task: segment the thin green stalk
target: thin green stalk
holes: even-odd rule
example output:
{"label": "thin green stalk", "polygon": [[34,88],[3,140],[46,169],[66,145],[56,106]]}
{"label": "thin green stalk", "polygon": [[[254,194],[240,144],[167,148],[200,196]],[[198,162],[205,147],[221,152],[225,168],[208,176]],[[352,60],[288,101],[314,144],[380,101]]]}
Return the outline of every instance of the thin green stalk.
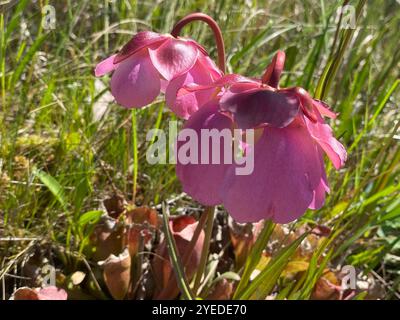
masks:
{"label": "thin green stalk", "polygon": [[361,139],[371,128],[378,116],[381,112],[392,95],[399,85],[400,83],[400,79],[397,79],[393,84],[382,100],[380,102],[376,109],[375,113],[374,114],[365,126],[363,130],[359,133],[350,147],[348,151],[349,152],[353,151],[358,145],[358,144]]}
{"label": "thin green stalk", "polygon": [[[5,39],[4,14],[0,14],[0,61],[1,83],[1,98],[2,104],[1,102],[0,117],[0,127],[2,128],[0,134],[0,145],[3,145],[4,134],[6,131],[5,125],[6,105],[6,78],[5,71],[6,73],[5,64],[6,59],[5,54],[6,50]],[[1,167],[0,170],[1,172]]]}
{"label": "thin green stalk", "polygon": [[[109,27],[109,2],[110,1],[106,0],[104,2],[104,28],[106,31]],[[104,38],[105,53],[109,51],[109,33],[105,33]]]}
{"label": "thin green stalk", "polygon": [[[334,39],[333,43],[331,47],[331,51],[329,57],[330,58],[332,58],[334,54],[336,47],[337,42],[339,37],[340,29],[342,24],[343,16],[343,9],[340,14],[339,19],[335,32]],[[344,0],[342,6],[342,8],[349,4],[349,0]]]}
{"label": "thin green stalk", "polygon": [[[326,98],[331,87],[333,80],[336,76],[344,56],[346,50],[354,33],[354,29],[346,29],[343,35],[340,43],[335,55],[330,59],[328,59],[327,65],[326,65],[316,89],[315,97],[322,100]],[[360,0],[357,6],[356,11],[356,23],[358,23],[362,10],[367,0]]]}
{"label": "thin green stalk", "polygon": [[214,218],[215,208],[215,207],[211,206],[213,207],[207,207],[206,210],[205,214],[207,214],[207,223],[205,233],[205,238],[202,250],[199,266],[199,268],[196,274],[195,279],[193,290],[194,293],[197,293],[198,288],[199,288],[201,280],[205,271],[208,256],[209,252],[210,243],[212,235]]}
{"label": "thin green stalk", "polygon": [[4,33],[5,35],[4,20],[4,14],[0,14],[0,28],[1,32],[0,39],[0,49],[1,77],[1,85],[2,91],[1,89],[2,95],[2,108],[5,115],[6,95],[6,83],[5,78],[6,80],[5,69],[5,59],[6,61],[5,54],[6,49],[5,46],[5,40]]}
{"label": "thin green stalk", "polygon": [[132,130],[133,150],[133,158],[134,162],[133,173],[133,184],[132,197],[132,201],[135,202],[135,200],[137,189],[138,166],[138,152],[137,131],[137,127],[136,110],[132,108]]}

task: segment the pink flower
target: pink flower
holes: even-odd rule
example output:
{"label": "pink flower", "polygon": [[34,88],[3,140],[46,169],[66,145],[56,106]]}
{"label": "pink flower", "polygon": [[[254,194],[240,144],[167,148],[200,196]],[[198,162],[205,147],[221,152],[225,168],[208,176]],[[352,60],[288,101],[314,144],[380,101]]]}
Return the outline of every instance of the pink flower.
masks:
{"label": "pink flower", "polygon": [[13,294],[11,299],[14,300],[67,300],[67,294],[65,290],[58,288],[54,286],[50,286],[42,288],[36,288],[22,287],[17,289]]}
{"label": "pink flower", "polygon": [[111,91],[117,102],[127,108],[138,108],[150,104],[161,92],[165,92],[168,106],[180,117],[187,118],[198,108],[197,97],[194,93],[190,104],[175,103],[176,93],[180,86],[190,83],[209,84],[221,76],[221,72],[210,59],[203,48],[193,40],[179,37],[176,38],[168,34],[160,34],[147,31],[137,33],[118,53],[111,56],[98,64],[95,69],[95,75],[99,77],[114,70],[111,80]]}
{"label": "pink flower", "polygon": [[[227,75],[216,81],[211,85],[193,85],[182,88],[178,93],[178,99],[189,92],[196,93],[213,89],[215,98],[206,104],[190,117],[185,126],[199,132],[199,155],[203,151],[200,147],[202,140],[200,133],[201,129],[255,129],[256,141],[254,145],[247,145],[245,152],[254,158],[254,171],[248,175],[236,175],[236,169],[239,165],[229,159],[221,159],[221,164],[182,164],[178,158],[176,170],[185,192],[204,205],[214,205],[223,204],[229,213],[239,222],[254,222],[264,219],[271,219],[278,223],[287,223],[300,217],[308,209],[320,209],[325,202],[325,193],[329,191],[323,159],[324,151],[337,169],[344,165],[346,154],[344,147],[334,138],[330,126],[324,122],[323,116],[335,118],[335,114],[329,110],[325,103],[314,99],[302,88],[279,88],[278,84],[285,57],[283,52],[278,52],[273,61],[268,67],[261,81],[250,79],[237,75]],[[178,139],[177,150],[185,143],[185,139]],[[208,151],[211,160],[213,152],[211,143]]]}

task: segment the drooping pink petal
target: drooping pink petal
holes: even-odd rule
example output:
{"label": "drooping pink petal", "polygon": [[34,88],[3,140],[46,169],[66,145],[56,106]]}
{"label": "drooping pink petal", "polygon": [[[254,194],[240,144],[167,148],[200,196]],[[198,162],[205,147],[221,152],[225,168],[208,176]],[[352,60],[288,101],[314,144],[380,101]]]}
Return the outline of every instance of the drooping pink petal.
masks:
{"label": "drooping pink petal", "polygon": [[197,42],[192,39],[188,38],[179,37],[177,38],[188,42],[189,42],[195,46],[200,52],[201,53],[205,56],[209,55],[208,54],[207,50],[201,45]]}
{"label": "drooping pink petal", "polygon": [[102,76],[116,69],[118,65],[113,63],[116,56],[115,54],[111,56],[97,64],[95,68],[95,76],[98,77]]}
{"label": "drooping pink petal", "polygon": [[192,43],[177,39],[169,39],[159,46],[154,48],[149,48],[150,57],[154,66],[165,79],[170,80],[190,70],[194,65],[197,59],[198,54],[198,50]]}
{"label": "drooping pink petal", "polygon": [[325,200],[325,194],[326,192],[323,180],[321,178],[321,182],[320,183],[313,192],[313,197],[312,201],[309,206],[309,208],[313,210],[317,210],[321,208],[324,204]]}
{"label": "drooping pink petal", "polygon": [[161,91],[162,93],[166,93],[166,90],[169,84],[169,81],[166,80],[162,78],[160,78],[161,87]]}
{"label": "drooping pink petal", "polygon": [[249,156],[254,155],[254,172],[249,175],[235,175],[235,165],[228,170],[226,179],[222,187],[222,199],[226,209],[238,222],[256,222],[260,220],[269,218],[278,223],[287,223],[296,219],[304,213],[312,202],[315,188],[321,183],[321,168],[319,164],[319,158],[318,147],[309,134],[305,127],[296,123],[282,129],[266,127],[262,136],[255,145],[253,150],[248,149]]}
{"label": "drooping pink petal", "polygon": [[176,115],[182,118],[187,119],[204,104],[211,99],[212,95],[215,90],[213,88],[206,90],[201,90],[194,92],[188,92],[187,94],[181,95],[177,98],[178,90],[188,83],[195,83],[201,85],[205,84],[206,85],[212,83],[213,79],[212,79],[210,70],[203,65],[200,61],[197,61],[193,68],[189,72],[177,77],[170,81],[166,91],[166,103]]}
{"label": "drooping pink petal", "polygon": [[[179,157],[179,151],[189,140],[177,141],[177,158],[176,173],[183,186],[183,191],[187,193],[196,200],[205,205],[216,205],[221,203],[219,191],[227,169],[232,162],[232,158],[224,157],[224,142],[226,142],[228,147],[230,146],[230,141],[225,141],[224,138],[219,139],[218,134],[223,134],[232,128],[232,123],[231,119],[218,112],[218,106],[216,101],[210,101],[191,116],[184,126],[184,129],[193,129],[198,138],[198,144],[194,147],[198,155],[198,164],[191,163],[187,164],[182,163],[182,158]],[[212,139],[206,139],[201,133],[202,129],[217,129],[214,142]],[[220,141],[220,146],[214,150],[218,150],[220,154],[219,163],[213,162],[214,149],[216,145],[216,141]],[[178,136],[182,139],[183,129]],[[202,161],[202,157],[207,160],[208,164]],[[208,157],[205,156],[205,152],[208,152]]]}
{"label": "drooping pink petal", "polygon": [[188,119],[192,113],[194,113],[198,108],[197,102],[195,98],[195,93],[191,92],[187,94],[182,96],[177,99],[177,93],[180,88],[186,83],[193,83],[193,77],[188,73],[177,77],[170,81],[167,87],[165,96],[166,104],[176,115],[184,119]]}
{"label": "drooping pink petal", "polygon": [[300,107],[299,102],[295,95],[262,89],[254,89],[239,93],[234,93],[230,90],[223,94],[220,101],[221,109],[232,113],[235,121],[241,129],[255,128],[266,123],[278,128],[282,128],[288,126],[294,119],[297,115]]}
{"label": "drooping pink petal", "polygon": [[172,37],[169,35],[164,35],[149,31],[142,31],[133,36],[129,42],[125,44],[116,57],[114,61],[115,64],[119,63],[128,58],[142,49],[151,45],[165,41]]}
{"label": "drooping pink petal", "polygon": [[215,89],[201,90],[194,92],[189,92],[183,93],[181,90],[181,94],[176,98],[176,93],[179,89],[181,83],[190,81],[191,76],[187,75],[176,78],[170,82],[166,92],[166,103],[175,114],[184,119],[187,119],[203,105],[209,101],[212,98],[215,91]]}
{"label": "drooping pink petal", "polygon": [[111,91],[117,102],[128,109],[134,107],[136,108],[144,106],[152,102],[157,97],[160,92],[160,78],[158,73],[145,51],[129,58],[120,63],[113,75],[111,81]]}
{"label": "drooping pink petal", "polygon": [[249,93],[252,92],[259,90],[261,86],[260,83],[256,82],[238,81],[240,82],[231,83],[227,92],[230,94],[237,94],[247,92]]}
{"label": "drooping pink petal", "polygon": [[309,131],[311,135],[315,140],[321,147],[325,152],[332,162],[335,168],[338,169],[342,167],[347,159],[347,153],[344,147],[333,135],[331,127],[327,124],[323,122],[323,118],[319,117],[318,122],[314,123],[305,118],[305,122]]}
{"label": "drooping pink petal", "polygon": [[227,74],[215,81],[213,85],[221,87],[224,86],[230,86],[242,84],[250,84],[254,86],[254,88],[259,87],[261,83],[257,80],[251,79],[238,74]]}
{"label": "drooping pink petal", "polygon": [[223,76],[223,72],[217,67],[212,59],[210,59],[210,57],[201,53],[200,53],[198,57],[198,62],[202,64],[206,71],[207,70],[208,71],[212,80],[214,81],[222,77]]}
{"label": "drooping pink petal", "polygon": [[309,119],[313,122],[317,122],[317,118],[318,116],[317,114],[318,110],[314,107],[313,102],[314,101],[311,96],[306,90],[301,87],[295,87],[291,88],[286,88],[279,90],[282,94],[283,92],[295,95],[298,99],[300,103],[300,107],[303,114]]}
{"label": "drooping pink petal", "polygon": [[235,74],[230,74],[223,76],[210,84],[202,85],[194,83],[190,83],[184,86],[178,90],[178,96],[181,94],[187,94],[190,92],[196,92],[204,90],[215,89],[221,88],[227,86],[227,87],[235,85],[236,86],[242,85],[246,87],[246,91],[247,90],[260,87],[259,83],[248,78]]}
{"label": "drooping pink petal", "polygon": [[171,109],[176,113],[184,111],[185,113],[183,118],[188,119],[191,115],[205,104],[214,97],[215,92],[214,88],[209,90],[204,90],[194,93],[188,93],[190,94],[180,96],[180,98],[176,100],[172,108]]}
{"label": "drooping pink petal", "polygon": [[318,148],[319,160],[320,165],[321,169],[321,179],[319,184],[314,190],[313,195],[313,199],[309,207],[310,209],[317,210],[321,208],[324,204],[325,200],[325,194],[330,192],[326,175],[325,166],[323,156],[323,152],[321,148]]}
{"label": "drooping pink petal", "polygon": [[330,110],[328,105],[324,102],[320,100],[314,99],[313,100],[313,104],[317,109],[323,117],[324,116],[334,119],[337,117],[337,114]]}

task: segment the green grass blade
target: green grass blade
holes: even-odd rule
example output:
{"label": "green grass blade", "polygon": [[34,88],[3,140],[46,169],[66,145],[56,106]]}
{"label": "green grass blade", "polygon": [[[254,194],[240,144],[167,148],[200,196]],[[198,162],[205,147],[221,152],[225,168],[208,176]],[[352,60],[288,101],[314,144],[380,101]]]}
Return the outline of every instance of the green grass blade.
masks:
{"label": "green grass blade", "polygon": [[133,160],[134,164],[133,169],[133,188],[132,193],[133,191],[132,198],[134,202],[135,200],[137,189],[138,169],[139,160],[138,162],[138,152],[139,154],[138,147],[137,126],[137,121],[136,110],[132,108],[132,136],[133,144],[132,142],[133,152]]}
{"label": "green grass blade", "polygon": [[90,211],[86,212],[79,217],[78,224],[81,228],[85,226],[90,223],[96,223],[100,218],[103,213],[103,211],[99,210],[92,210],[94,211]]}
{"label": "green grass blade", "polygon": [[368,131],[370,129],[371,129],[376,120],[378,116],[381,112],[400,83],[400,78],[393,83],[393,84],[389,90],[383,98],[379,103],[377,108],[374,114],[368,122],[368,123],[360,133],[359,133],[350,147],[348,151],[349,152],[353,151],[357,146],[362,138]]}
{"label": "green grass blade", "polygon": [[280,251],[268,264],[265,268],[251,283],[251,284],[244,289],[242,294],[240,294],[237,298],[241,300],[245,300],[253,297],[257,299],[263,299],[268,295],[275,285],[277,280],[289,261],[295,251],[308,234],[305,233],[287,247]]}
{"label": "green grass blade", "polygon": [[251,275],[254,270],[259,262],[262,255],[263,250],[265,249],[269,239],[273,231],[275,224],[270,220],[266,220],[264,223],[263,229],[257,239],[252,249],[251,253],[246,261],[244,270],[239,283],[235,292],[233,299],[236,299],[241,294],[244,289],[248,284]]}
{"label": "green grass blade", "polygon": [[65,196],[64,190],[63,188],[55,178],[48,174],[40,170],[34,168],[33,173],[51,192],[64,209],[67,207],[67,202]]}

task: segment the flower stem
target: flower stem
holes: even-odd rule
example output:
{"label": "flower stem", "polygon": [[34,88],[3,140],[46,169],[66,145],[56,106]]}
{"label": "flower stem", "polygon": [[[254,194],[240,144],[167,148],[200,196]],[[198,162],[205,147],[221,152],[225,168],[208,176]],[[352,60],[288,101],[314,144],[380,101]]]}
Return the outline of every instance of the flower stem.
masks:
{"label": "flower stem", "polygon": [[209,16],[205,14],[201,13],[192,13],[183,18],[174,25],[172,32],[171,30],[171,35],[175,37],[179,36],[181,31],[184,26],[193,21],[202,21],[208,24],[213,31],[216,42],[217,49],[218,53],[218,65],[221,70],[225,74],[225,51],[223,38],[221,30],[215,20]]}
{"label": "flower stem", "polygon": [[193,292],[196,296],[202,278],[205,271],[208,256],[209,252],[210,243],[212,235],[214,218],[215,208],[214,206],[210,206],[212,207],[207,207],[205,212],[202,214],[207,214],[207,223],[205,231],[205,237],[203,246],[198,270],[196,274],[193,288]]}
{"label": "flower stem", "polygon": [[137,189],[138,169],[138,150],[137,131],[137,127],[136,110],[132,109],[131,113],[132,129],[132,138],[133,146],[132,144],[133,154],[133,160],[134,164],[133,171],[133,178],[132,185],[133,183],[132,192],[132,201],[135,205],[135,201]]}
{"label": "flower stem", "polygon": [[[226,70],[225,61],[225,48],[222,33],[216,21],[208,15],[201,13],[192,13],[183,18],[175,24],[171,32],[171,36],[178,37],[184,26],[194,21],[202,21],[208,24],[213,31],[216,43],[218,55],[218,66],[224,74]],[[205,238],[200,259],[199,268],[196,274],[193,291],[196,295],[198,289],[206,267],[213,227],[215,208],[214,206],[210,207],[207,207],[201,218],[201,224],[202,226],[206,220]],[[189,256],[184,256],[185,261]],[[202,230],[200,229],[195,231]]]}

